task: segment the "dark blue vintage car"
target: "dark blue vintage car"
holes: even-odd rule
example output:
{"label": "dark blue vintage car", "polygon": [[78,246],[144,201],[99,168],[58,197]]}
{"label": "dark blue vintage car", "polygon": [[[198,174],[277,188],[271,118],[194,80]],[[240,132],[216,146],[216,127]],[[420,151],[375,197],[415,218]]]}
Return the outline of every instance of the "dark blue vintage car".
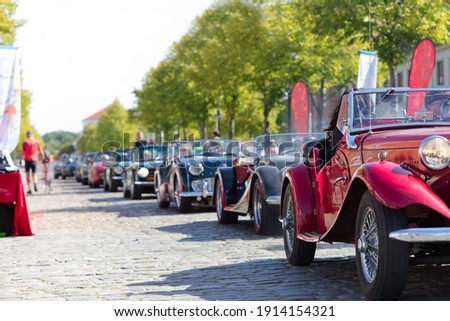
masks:
{"label": "dark blue vintage car", "polygon": [[189,212],[193,203],[200,205],[212,205],[212,198],[214,187],[214,176],[218,167],[230,167],[237,156],[239,149],[239,142],[234,140],[214,139],[199,139],[201,140],[183,141],[172,144],[169,149],[169,155],[162,165],[155,172],[155,190],[160,208],[168,208],[171,202],[175,203],[178,210],[183,213]]}
{"label": "dark blue vintage car", "polygon": [[124,198],[139,199],[142,197],[142,193],[154,193],[155,191],[154,173],[156,168],[162,165],[164,160],[167,156],[167,146],[163,146],[150,144],[151,145],[142,146],[138,148],[134,148],[130,150],[130,163],[124,168],[123,187],[123,192]]}
{"label": "dark blue vintage car", "polygon": [[123,180],[125,168],[127,168],[130,164],[130,149],[118,149],[116,152],[112,152],[108,166],[106,166],[104,174],[104,191],[115,192],[119,189],[117,188],[123,186]]}
{"label": "dark blue vintage car", "polygon": [[256,137],[255,140],[243,143],[238,157],[232,167],[219,168],[216,173],[214,184],[214,203],[216,207],[217,217],[220,224],[236,223],[239,216],[250,215],[254,222],[255,233],[268,235],[281,234],[281,224],[279,220],[281,185],[281,175],[285,169],[302,161],[303,149],[308,142],[316,142],[318,137],[323,136],[323,133],[317,134],[306,134],[294,133],[288,134],[265,135]]}

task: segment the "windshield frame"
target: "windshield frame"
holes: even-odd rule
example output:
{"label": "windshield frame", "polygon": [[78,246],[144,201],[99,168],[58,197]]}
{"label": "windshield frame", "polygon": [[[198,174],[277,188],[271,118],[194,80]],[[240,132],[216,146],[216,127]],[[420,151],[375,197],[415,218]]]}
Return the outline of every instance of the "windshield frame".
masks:
{"label": "windshield frame", "polygon": [[[405,115],[406,122],[402,123],[372,125],[370,121],[369,126],[361,128],[355,128],[355,108],[354,103],[355,95],[364,94],[389,94],[390,92],[397,93],[404,93],[406,94],[416,92],[425,92],[425,97],[428,92],[450,92],[450,87],[444,86],[446,87],[440,86],[441,87],[427,88],[392,87],[382,88],[358,89],[350,90],[348,94],[348,111],[347,120],[343,120],[346,124],[344,130],[346,135],[349,148],[356,149],[357,145],[355,141],[357,136],[361,134],[379,130],[385,130],[409,127],[421,127],[425,126],[429,127],[434,126],[450,126],[450,118],[446,119],[446,121],[438,121],[434,120],[425,122],[415,120],[414,117],[409,118]],[[395,119],[392,117],[388,119]],[[411,120],[415,122],[408,122]]]}

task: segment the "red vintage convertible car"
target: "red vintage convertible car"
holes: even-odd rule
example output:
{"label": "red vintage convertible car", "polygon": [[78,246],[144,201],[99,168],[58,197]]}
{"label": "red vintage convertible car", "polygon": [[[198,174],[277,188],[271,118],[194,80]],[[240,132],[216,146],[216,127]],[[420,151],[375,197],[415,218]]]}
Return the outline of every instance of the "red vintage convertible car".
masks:
{"label": "red vintage convertible car", "polygon": [[340,104],[336,109],[327,137],[315,146],[305,151],[309,157],[306,161],[288,169],[282,177],[281,210],[285,252],[288,260],[292,265],[307,265],[313,262],[317,241],[355,243],[357,273],[362,291],[367,298],[374,300],[387,300],[399,298],[404,290],[409,264],[435,264],[450,263],[450,245],[450,88],[417,89],[401,88],[387,88],[383,89],[351,90],[343,94]]}

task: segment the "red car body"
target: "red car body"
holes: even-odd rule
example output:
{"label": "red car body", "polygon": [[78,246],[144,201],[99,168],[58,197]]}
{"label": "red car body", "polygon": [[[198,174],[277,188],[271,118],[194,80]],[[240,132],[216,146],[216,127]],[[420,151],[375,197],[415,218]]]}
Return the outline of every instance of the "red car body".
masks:
{"label": "red car body", "polygon": [[104,183],[104,174],[106,167],[109,163],[109,156],[102,152],[97,152],[88,162],[88,181],[89,187],[93,188],[97,188]]}
{"label": "red car body", "polygon": [[[292,265],[309,265],[314,257],[316,243],[320,241],[355,243],[357,269],[362,291],[370,299],[397,299],[401,294],[406,282],[408,267],[410,263],[443,263],[450,253],[450,142],[450,117],[444,109],[431,117],[425,103],[421,114],[407,115],[407,98],[414,96],[440,95],[450,101],[450,89],[421,89],[396,88],[386,89],[351,91],[344,94],[334,120],[337,125],[333,130],[333,137],[309,151],[309,160],[287,170],[282,179],[281,214],[286,256]],[[369,96],[369,111],[365,116],[357,101],[361,95]],[[394,115],[393,109],[399,109],[399,113]],[[385,108],[384,100],[390,101]]]}

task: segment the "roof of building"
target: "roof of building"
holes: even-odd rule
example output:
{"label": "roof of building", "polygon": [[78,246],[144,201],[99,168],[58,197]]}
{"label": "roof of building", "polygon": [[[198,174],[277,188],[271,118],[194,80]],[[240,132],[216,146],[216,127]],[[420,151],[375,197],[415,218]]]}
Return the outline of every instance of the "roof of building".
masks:
{"label": "roof of building", "polygon": [[93,121],[97,120],[97,121],[105,114],[108,107],[106,107],[100,110],[88,117],[82,120],[85,121],[93,120]]}

